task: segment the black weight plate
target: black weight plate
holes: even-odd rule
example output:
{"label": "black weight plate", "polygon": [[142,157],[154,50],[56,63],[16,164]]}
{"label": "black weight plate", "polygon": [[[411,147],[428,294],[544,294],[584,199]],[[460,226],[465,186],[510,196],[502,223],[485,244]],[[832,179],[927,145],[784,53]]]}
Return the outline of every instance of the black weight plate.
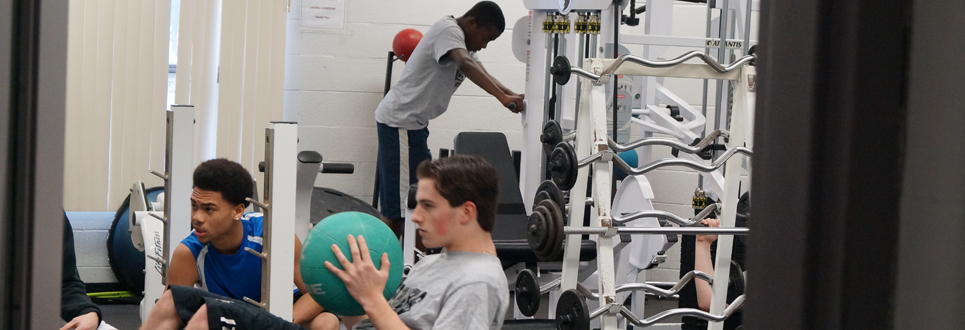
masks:
{"label": "black weight plate", "polygon": [[538,203],[544,200],[548,200],[552,199],[552,196],[550,196],[550,193],[546,191],[538,190],[536,196],[534,197],[533,206],[534,210]]}
{"label": "black weight plate", "polygon": [[553,120],[549,120],[544,124],[540,139],[543,146],[544,151],[546,155],[550,155],[553,149],[558,143],[563,142],[563,133],[562,129],[560,125],[557,121]]}
{"label": "black weight plate", "polygon": [[544,248],[547,242],[546,238],[548,228],[547,227],[547,221],[543,218],[543,214],[538,212],[534,212],[528,217],[527,232],[527,240],[532,250],[536,251]]}
{"label": "black weight plate", "polygon": [[568,159],[565,155],[565,152],[559,148],[554,148],[553,152],[548,157],[546,165],[549,172],[550,180],[551,180],[560,187],[564,187],[564,184],[568,177],[569,176],[564,173],[569,165]]}
{"label": "black weight plate", "polygon": [[[539,186],[537,191],[543,191],[549,194],[552,200],[563,210],[565,205],[566,205],[565,196],[562,190],[551,180],[544,180]],[[538,201],[534,201],[534,203],[538,203]]]}
{"label": "black weight plate", "polygon": [[555,84],[562,85],[567,84],[571,76],[571,66],[568,60],[565,56],[557,56],[554,60],[553,65],[550,71],[553,76],[553,80]]}
{"label": "black weight plate", "polygon": [[552,244],[549,255],[549,260],[556,260],[563,251],[563,243],[565,235],[563,231],[566,221],[561,209],[556,203],[550,200],[546,200],[539,203],[548,210],[550,215],[547,219],[553,226],[558,229],[554,234],[554,235],[549,236],[554,239],[547,244]]}
{"label": "black weight plate", "polygon": [[548,161],[548,165],[552,180],[561,190],[569,190],[575,185],[578,168],[578,163],[575,151],[572,146],[564,142],[560,142],[554,149]]}
{"label": "black weight plate", "polygon": [[546,243],[543,247],[536,252],[536,256],[542,261],[550,261],[550,257],[552,257],[554,251],[553,245],[557,240],[556,236],[558,231],[562,231],[564,229],[557,227],[556,222],[550,220],[550,210],[543,206],[538,206],[535,211],[541,213],[546,224],[546,232],[543,236]]}
{"label": "black weight plate", "polygon": [[[749,191],[743,193],[739,199],[736,210],[735,227],[742,227],[746,228],[748,225],[750,214],[750,208]],[[746,245],[746,235],[739,235],[735,238],[742,244]]]}
{"label": "black weight plate", "polygon": [[556,317],[557,329],[562,330],[588,330],[590,323],[590,315],[584,297],[575,290],[571,289],[563,292],[558,301],[556,311]]}
{"label": "black weight plate", "polygon": [[570,170],[565,173],[569,176],[567,180],[568,184],[565,189],[560,186],[561,189],[566,190],[570,190],[576,184],[578,171],[579,170],[578,163],[579,161],[577,157],[575,149],[569,144],[565,143],[561,143],[564,147],[561,149],[565,150],[565,154],[569,159],[571,165]]}
{"label": "black weight plate", "polygon": [[550,246],[548,260],[556,261],[563,252],[563,244],[565,236],[564,234],[565,218],[559,207],[553,202],[548,200],[544,202],[550,214],[549,221],[553,224],[556,229],[556,231],[548,237],[555,239],[550,241],[546,244],[552,244]]}
{"label": "black weight plate", "polygon": [[538,206],[534,212],[535,213],[539,213],[544,220],[547,229],[544,235],[545,245],[539,249],[534,251],[538,258],[542,261],[548,261],[553,251],[552,244],[556,239],[554,236],[557,230],[562,230],[557,228],[554,221],[550,221],[550,211],[544,206]]}
{"label": "black weight plate", "polygon": [[740,295],[744,294],[745,288],[745,281],[743,271],[741,267],[737,262],[732,260],[730,270],[728,288],[728,295],[730,295],[732,291],[734,295]]}
{"label": "black weight plate", "polygon": [[521,313],[526,316],[533,316],[538,311],[540,304],[541,293],[535,273],[529,269],[524,269],[517,277],[515,289],[515,299],[519,308]]}

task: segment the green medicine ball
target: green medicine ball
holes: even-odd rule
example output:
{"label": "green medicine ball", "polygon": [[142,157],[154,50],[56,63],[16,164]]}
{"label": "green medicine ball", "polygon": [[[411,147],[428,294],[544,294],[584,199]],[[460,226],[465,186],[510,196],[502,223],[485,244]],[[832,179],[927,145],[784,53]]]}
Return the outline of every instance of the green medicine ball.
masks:
{"label": "green medicine ball", "polygon": [[365,313],[363,309],[348,292],[342,280],[325,267],[325,260],[344,270],[331,248],[332,244],[337,244],[347,259],[353,261],[348,244],[347,235],[364,236],[369,249],[371,259],[377,269],[381,269],[381,255],[387,252],[390,264],[389,276],[383,294],[386,299],[390,298],[401,284],[403,269],[403,254],[399,241],[390,228],[380,220],[368,214],[357,212],[344,212],[331,215],[316,224],[304,241],[300,258],[300,271],[308,292],[317,303],[328,311],[342,316],[357,316]]}

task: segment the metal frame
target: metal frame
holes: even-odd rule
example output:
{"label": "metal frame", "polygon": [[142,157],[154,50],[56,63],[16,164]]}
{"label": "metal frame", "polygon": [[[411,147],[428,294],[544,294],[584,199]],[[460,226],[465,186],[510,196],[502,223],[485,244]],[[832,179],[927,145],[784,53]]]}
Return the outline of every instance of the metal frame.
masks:
{"label": "metal frame", "polygon": [[4,267],[2,305],[4,312],[0,314],[0,329],[56,329],[62,325],[60,319],[50,315],[59,315],[58,301],[60,296],[62,245],[62,209],[63,183],[65,101],[66,95],[67,3],[58,1],[14,0],[1,2],[8,10],[0,10],[9,19],[3,20],[10,28],[0,28],[0,32],[8,32],[0,40],[6,53],[1,59],[9,65],[0,71],[0,77],[8,88],[3,93],[2,113],[10,118],[9,129],[4,129],[9,148],[0,159],[6,163],[7,171],[0,184],[5,193],[2,221],[6,223],[10,240],[3,240],[0,252],[12,267]]}
{"label": "metal frame", "polygon": [[[569,41],[570,34],[559,36],[541,32],[539,23],[549,14],[559,11],[555,4],[531,1],[526,3],[528,9],[532,9],[530,32],[530,54],[527,65],[527,95],[543,95],[543,98],[534,97],[529,102],[529,109],[544,109],[543,113],[526,112],[523,120],[524,140],[523,173],[520,180],[524,201],[530,201],[541,178],[544,158],[538,137],[543,123],[535,124],[535,120],[547,118],[550,113],[560,113],[556,118],[564,129],[577,129],[564,135],[564,142],[576,138],[575,145],[578,159],[583,159],[579,165],[599,164],[594,169],[596,178],[603,176],[609,179],[610,161],[632,174],[640,174],[658,167],[675,165],[689,167],[701,171],[698,185],[702,187],[704,181],[709,181],[708,195],[713,198],[722,198],[726,190],[731,187],[725,182],[722,167],[729,162],[738,162],[737,170],[746,158],[730,156],[738,153],[751,156],[750,147],[732,145],[719,159],[708,165],[695,154],[685,153],[680,155],[681,160],[662,160],[654,162],[648,157],[642,157],[643,162],[652,165],[639,169],[632,169],[614,154],[611,149],[628,147],[609,142],[611,150],[607,150],[607,141],[594,141],[591,145],[588,132],[596,130],[595,125],[586,123],[593,115],[583,114],[592,105],[595,111],[604,112],[605,106],[585,102],[592,97],[603,99],[603,94],[593,95],[594,91],[586,86],[608,83],[612,74],[709,79],[721,81],[742,79],[744,65],[754,57],[747,57],[730,64],[725,64],[722,52],[715,60],[701,52],[691,52],[671,60],[650,60],[650,56],[659,57],[648,52],[652,45],[645,45],[647,57],[623,56],[618,59],[603,59],[602,63],[573,68],[572,72],[581,73],[590,79],[578,79],[576,84],[551,87],[546,69],[556,53],[570,57],[570,49],[564,41]],[[632,118],[633,122],[644,126],[644,140],[651,138],[654,131],[675,136],[686,144],[703,136],[706,120],[704,115],[662,86],[661,81],[654,78],[642,78],[653,84],[645,88],[645,94],[652,92],[648,97],[645,109],[633,110],[634,114],[646,114],[640,118]],[[747,20],[744,20],[744,41],[733,45],[711,37],[709,28],[707,38],[680,38],[654,35],[630,36],[622,41],[631,43],[652,41],[660,45],[708,48],[713,46],[723,52],[748,49],[750,43],[757,43],[748,38]],[[613,283],[606,273],[614,270],[603,265],[584,265],[587,269],[582,271],[579,261],[564,258],[561,279],[561,290],[574,288],[577,283],[577,276],[591,269],[603,269],[598,279],[605,297],[608,285]],[[602,34],[579,39],[578,58],[582,59],[583,49],[587,42],[594,42],[591,57],[596,57],[596,42],[612,42],[617,39],[614,8],[612,3],[598,14],[602,21]],[[725,37],[730,36],[729,30],[737,27],[727,23],[727,16],[736,16],[739,20],[750,15],[735,12],[739,6],[746,5],[745,12],[754,11],[759,2],[734,0],[712,6],[708,3],[708,27],[710,23],[710,9],[724,8],[727,13],[722,22]],[[608,194],[598,195],[596,191],[603,188],[611,189],[616,187],[596,183],[593,197],[595,212],[591,216],[591,223],[595,226],[603,222],[616,223],[606,209],[610,204],[601,206],[601,200],[610,201]],[[650,105],[652,100],[678,106],[687,122],[681,123],[670,117],[666,110]],[[571,196],[581,199],[586,195],[586,169],[578,169],[577,185],[570,191]],[[577,225],[573,219],[583,222],[583,207],[571,207],[567,209],[570,226]],[[603,247],[599,252],[598,259],[608,254],[617,254],[614,242],[603,242],[597,241],[598,247]],[[564,247],[565,254],[572,255],[578,254],[579,242],[567,240]],[[552,109],[544,104],[550,90],[554,91],[558,103]],[[569,103],[578,104],[580,110],[571,117],[566,114]],[[564,91],[579,85],[573,101],[564,95]],[[752,135],[740,131],[740,135],[730,140],[752,141]],[[621,278],[626,270],[621,268],[626,261],[622,254],[617,261]],[[675,146],[671,139],[664,142],[653,140],[651,144]],[[739,116],[740,120],[753,121],[753,112]],[[699,58],[707,64],[683,63],[692,58]],[[752,99],[735,106],[753,107]],[[642,305],[635,302],[634,309],[642,315]],[[610,321],[605,319],[599,327],[607,328]],[[607,130],[597,132],[596,136],[607,136]],[[740,186],[740,180],[731,180],[734,187]],[[560,44],[552,43],[553,37],[560,37]],[[620,310],[612,309],[608,314],[618,315]],[[704,140],[704,144],[712,142],[717,136]],[[573,6],[586,5],[578,1],[574,1]],[[695,148],[687,145],[684,151],[688,152]],[[614,62],[639,65],[613,65]],[[536,167],[525,164],[534,162],[540,165]],[[718,132],[723,124],[717,123]],[[590,148],[595,148],[591,158]],[[648,25],[648,33],[660,31],[652,31]],[[597,122],[605,122],[605,116]],[[718,122],[724,119],[717,115]],[[735,38],[724,38],[732,42]],[[724,131],[722,135],[727,136],[729,132]],[[651,214],[659,217],[664,214]],[[653,18],[648,16],[647,22]],[[637,145],[646,148],[650,146]]]}
{"label": "metal frame", "polygon": [[[168,267],[174,249],[187,234],[191,232],[191,205],[190,198],[193,191],[194,149],[194,107],[189,105],[174,105],[166,113],[166,133],[164,161],[165,166],[163,175],[153,170],[149,172],[164,180],[164,201],[163,212],[134,212],[132,231],[132,240],[137,241],[136,236],[140,234],[140,239],[158,237],[162,241],[161,251],[157,251],[155,244],[145,244],[145,269],[144,298],[140,307],[141,320],[146,320],[156,302],[161,296],[167,284]],[[156,263],[154,267],[147,267],[152,262]],[[159,221],[160,225],[153,222]]]}
{"label": "metal frame", "polygon": [[[246,251],[262,258],[262,301],[255,301],[247,296],[243,299],[283,319],[292,321],[291,287],[294,276],[294,246],[291,242],[295,235],[297,167],[297,124],[292,122],[272,122],[271,127],[266,128],[264,196],[262,203],[250,198],[246,200],[263,208],[263,247],[260,253],[249,248]],[[280,302],[272,305],[272,301]]]}
{"label": "metal frame", "polygon": [[[609,67],[604,66],[607,61],[599,59],[585,59],[584,70],[572,70],[573,74],[581,76],[584,82],[580,100],[580,108],[575,140],[577,157],[581,159],[575,188],[570,191],[571,201],[586,194],[580,187],[586,187],[588,169],[585,165],[594,164],[593,196],[595,213],[591,220],[591,228],[584,228],[576,219],[583,220],[582,208],[570,207],[569,226],[564,229],[565,234],[597,234],[597,260],[599,299],[599,309],[591,314],[601,316],[600,325],[602,329],[617,329],[617,314],[625,315],[630,323],[642,325],[649,321],[639,321],[628,311],[624,311],[616,296],[614,253],[614,239],[620,233],[690,234],[713,233],[720,234],[747,234],[747,229],[734,227],[742,166],[741,159],[728,157],[719,159],[711,168],[697,168],[707,171],[714,169],[726,161],[725,177],[734,179],[725,181],[722,193],[724,211],[721,228],[614,228],[614,219],[610,212],[610,162],[635,172],[609,149],[612,141],[608,141],[605,113],[604,86],[608,80],[605,75],[641,71],[633,66],[664,66],[673,64],[642,61],[612,61]],[[748,118],[747,99],[752,95],[753,83],[756,78],[756,70],[749,66],[742,66],[738,72],[738,89],[736,93],[729,141],[730,155],[740,151],[749,155],[751,150],[736,146],[745,144],[745,122]],[[728,287],[719,285],[714,290],[710,313],[676,310],[667,311],[661,314],[663,318],[676,313],[698,316],[712,321],[711,329],[722,328],[723,324],[715,321],[723,320],[742,304],[734,304],[726,313],[723,309]],[[575,276],[578,269],[578,239],[567,239],[565,248],[563,272],[561,279],[561,290],[575,289]],[[734,237],[729,235],[720,237],[718,243],[717,265],[714,283],[727,283],[729,275],[730,253]],[[736,63],[733,68],[720,68],[697,78],[718,78],[737,68]],[[744,59],[737,63],[745,64],[750,60]],[[591,149],[598,151],[590,156]],[[684,61],[677,59],[678,64]]]}

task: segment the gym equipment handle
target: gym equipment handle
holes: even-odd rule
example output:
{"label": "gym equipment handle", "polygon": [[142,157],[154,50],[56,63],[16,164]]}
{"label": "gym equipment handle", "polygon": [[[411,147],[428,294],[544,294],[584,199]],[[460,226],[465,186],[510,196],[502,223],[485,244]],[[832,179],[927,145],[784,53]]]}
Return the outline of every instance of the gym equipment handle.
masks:
{"label": "gym equipment handle", "polygon": [[725,130],[715,130],[709,134],[697,144],[693,146],[687,145],[673,139],[657,138],[650,138],[638,140],[627,144],[619,144],[609,137],[608,138],[608,144],[610,148],[616,152],[624,152],[645,146],[660,145],[673,147],[685,152],[693,154],[701,151],[712,143],[720,136],[729,137],[729,132]]}
{"label": "gym equipment handle", "polygon": [[[692,270],[683,276],[679,281],[675,283],[673,287],[665,290],[649,284],[643,283],[630,283],[619,286],[615,288],[615,292],[634,291],[639,290],[655,294],[656,296],[663,297],[669,297],[675,294],[688,283],[695,278],[703,279],[711,285],[713,285],[713,276],[700,271]],[[583,295],[588,298],[595,299],[599,299],[599,295],[585,288],[581,283],[577,283],[577,290]]]}
{"label": "gym equipment handle", "polygon": [[[716,315],[700,310],[692,308],[680,308],[667,310],[644,320],[641,320],[633,314],[630,310],[625,307],[621,307],[620,313],[626,318],[628,322],[635,324],[633,325],[644,327],[649,326],[663,319],[673,316],[690,316],[710,321],[720,322],[725,320],[735,312],[741,309],[745,300],[745,296],[741,295],[734,300],[720,315]],[[595,311],[590,316],[602,314],[602,310],[599,314]]]}
{"label": "gym equipment handle", "polygon": [[721,207],[721,204],[715,203],[707,206],[693,218],[689,220],[680,217],[674,214],[665,211],[655,210],[647,210],[634,212],[621,217],[613,217],[613,223],[622,224],[634,220],[644,218],[658,218],[668,220],[680,226],[684,226],[686,227],[699,225],[701,221]]}
{"label": "gym equipment handle", "polygon": [[[511,102],[506,106],[509,110],[514,111],[517,107],[517,103],[515,102]],[[526,102],[526,101],[523,101],[525,106]]]}
{"label": "gym equipment handle", "polygon": [[674,59],[663,61],[652,61],[634,55],[626,54],[619,56],[611,66],[605,69],[601,76],[611,75],[625,62],[633,62],[645,66],[655,68],[673,67],[683,63],[693,58],[699,58],[714,70],[720,73],[726,73],[738,68],[756,59],[756,55],[751,55],[743,56],[735,62],[726,67],[723,66],[713,58],[702,52],[696,50],[684,54]]}
{"label": "gym equipment handle", "polygon": [[[720,167],[730,158],[736,154],[742,154],[748,156],[752,156],[753,152],[749,149],[742,147],[735,147],[728,150],[724,153],[715,161],[708,165],[701,164],[690,160],[672,159],[665,159],[659,160],[638,169],[632,167],[619,157],[613,157],[614,163],[626,172],[632,175],[640,175],[661,167],[672,166],[676,165],[691,168],[698,171],[709,172],[715,170]],[[593,160],[601,158],[598,156]],[[579,162],[582,166],[583,161]]]}
{"label": "gym equipment handle", "polygon": [[629,234],[651,234],[666,235],[670,234],[685,235],[749,235],[749,228],[730,228],[692,227],[599,227],[577,227],[565,226],[564,233],[568,235],[586,234],[595,235],[605,235],[610,228],[616,228],[618,233]]}
{"label": "gym equipment handle", "polygon": [[[695,58],[699,58],[714,70],[720,73],[726,73],[741,67],[746,64],[756,60],[756,55],[747,55],[742,57],[735,62],[725,67],[708,55],[700,51],[691,51],[671,60],[661,61],[654,61],[628,54],[621,55],[608,67],[599,75],[587,71],[579,67],[573,66],[569,68],[569,73],[575,74],[591,80],[597,83],[604,83],[609,80],[601,80],[602,78],[612,76],[620,66],[626,62],[630,62],[653,68],[663,68],[676,66],[682,64],[691,59]],[[566,75],[566,68],[554,68],[550,71],[555,75]]]}
{"label": "gym equipment handle", "polygon": [[354,165],[350,163],[323,163],[318,173],[329,174],[354,174]]}

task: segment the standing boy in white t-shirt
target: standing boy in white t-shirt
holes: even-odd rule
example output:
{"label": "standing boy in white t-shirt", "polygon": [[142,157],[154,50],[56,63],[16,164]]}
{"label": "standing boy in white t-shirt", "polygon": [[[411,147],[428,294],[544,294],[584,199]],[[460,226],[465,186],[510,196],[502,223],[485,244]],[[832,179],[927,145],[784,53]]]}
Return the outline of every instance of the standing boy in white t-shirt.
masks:
{"label": "standing boy in white t-shirt", "polygon": [[474,54],[501,35],[505,28],[505,19],[498,5],[490,1],[481,1],[460,18],[446,17],[431,26],[410,55],[400,78],[391,88],[375,111],[379,143],[378,160],[378,173],[380,180],[381,213],[384,220],[397,235],[401,235],[404,215],[403,199],[407,194],[409,185],[416,182],[413,174],[420,163],[432,157],[427,145],[429,120],[436,118],[447,110],[452,95],[461,84],[467,78],[497,99],[501,105],[517,113],[526,109],[522,94],[516,94],[488,73]]}

